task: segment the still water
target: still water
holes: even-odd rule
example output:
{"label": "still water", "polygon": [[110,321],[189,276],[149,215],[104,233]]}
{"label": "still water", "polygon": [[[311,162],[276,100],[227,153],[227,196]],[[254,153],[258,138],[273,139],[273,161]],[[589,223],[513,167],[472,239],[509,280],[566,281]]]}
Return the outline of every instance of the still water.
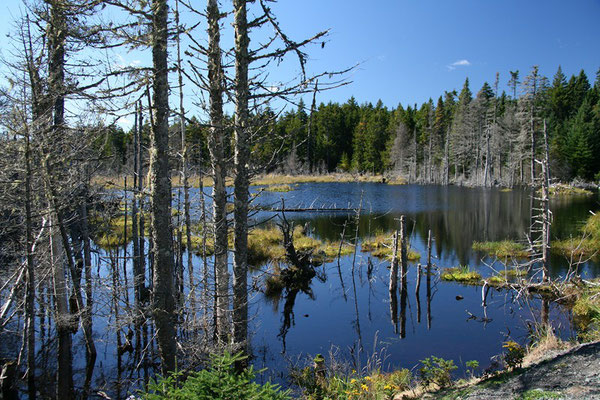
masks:
{"label": "still water", "polygon": [[[251,223],[257,225],[275,223],[281,214],[267,210],[280,208],[283,200],[287,209],[317,209],[321,211],[286,212],[287,219],[305,227],[308,234],[322,240],[339,241],[343,232],[345,241],[356,246],[355,253],[316,267],[316,276],[301,290],[283,290],[280,296],[266,297],[264,287],[272,266],[267,264],[251,272],[249,333],[254,366],[268,369],[260,378],[270,378],[286,386],[290,365],[303,366],[319,352],[327,357],[330,352],[356,370],[364,369],[368,360],[376,358],[380,369],[413,368],[423,359],[432,355],[454,360],[458,367],[457,376],[464,374],[464,364],[470,360],[478,360],[482,370],[493,364],[493,357],[502,352],[502,342],[511,339],[523,344],[528,342],[530,332],[540,320],[541,300],[516,296],[513,292],[490,290],[483,307],[481,287],[467,286],[439,280],[439,271],[444,268],[467,264],[485,276],[492,274],[491,260],[471,249],[473,241],[524,240],[531,222],[531,211],[536,205],[529,190],[517,189],[512,190],[414,185],[396,186],[371,183],[308,183],[293,186],[294,190],[283,193],[265,191],[263,187],[253,187],[255,211]],[[130,244],[126,253],[93,247],[94,286],[93,333],[98,353],[91,384],[94,393],[104,392],[115,398],[125,398],[139,389],[158,363],[156,358],[143,366],[126,346],[132,340],[134,315],[130,306],[133,300],[132,249]],[[417,262],[409,262],[405,294],[389,299],[389,261],[378,259],[361,250],[362,240],[377,234],[390,235],[399,228],[400,215],[405,215],[410,246],[422,255],[420,263],[426,264],[428,231],[432,232],[433,267],[429,283],[423,273],[419,292],[416,291]],[[551,201],[553,215],[552,238],[566,238],[577,233],[590,212],[600,210],[599,196],[558,198]],[[37,379],[48,384],[44,391],[53,394],[56,374],[56,346],[53,322],[40,312]],[[73,369],[76,389],[81,390],[85,377],[86,364],[84,340],[80,329],[73,337]],[[17,320],[3,334],[0,344],[0,357],[13,357],[19,350],[23,320]],[[550,320],[557,333],[564,338],[575,336],[568,311],[550,304]],[[552,256],[550,274],[559,279],[568,271],[569,263],[563,256]],[[600,265],[591,261],[579,269],[586,278],[600,275]],[[193,219],[200,216],[200,192],[192,189]],[[50,287],[40,287],[39,300],[51,304]],[[196,282],[201,282],[202,260],[194,254]],[[116,345],[120,342],[124,350],[119,354]],[[180,196],[174,193],[174,209]],[[150,341],[148,354],[155,354]],[[345,211],[322,211],[341,208]],[[497,262],[493,268],[502,268]]]}
{"label": "still water", "polygon": [[[397,321],[392,319],[388,287],[390,262],[375,258],[357,248],[357,253],[317,268],[318,275],[311,282],[311,293],[284,293],[280,299],[269,299],[258,291],[252,295],[252,343],[256,365],[284,375],[290,363],[301,363],[318,353],[337,352],[338,356],[360,368],[373,353],[377,353],[385,370],[400,367],[412,369],[420,360],[432,355],[454,360],[461,372],[467,360],[478,360],[483,370],[493,364],[493,357],[502,352],[502,342],[509,339],[526,344],[531,331],[540,318],[541,301],[534,298],[516,298],[513,292],[489,290],[486,308],[482,307],[482,287],[468,286],[439,280],[439,269],[467,264],[485,276],[492,273],[491,260],[471,249],[473,241],[494,241],[508,239],[524,241],[531,222],[531,210],[535,206],[530,190],[517,189],[506,191],[495,189],[411,185],[397,186],[369,183],[296,184],[293,191],[282,193],[263,192],[256,201],[260,206],[279,208],[284,198],[286,208],[361,208],[358,230],[359,240],[382,232],[388,234],[399,228],[399,216],[405,215],[411,247],[422,253],[421,264],[426,263],[428,229],[432,231],[434,272],[428,297],[425,276],[421,280],[420,293],[416,293],[416,262],[409,263],[406,301],[399,301]],[[355,212],[287,212],[287,218],[308,227],[312,235],[320,239],[339,240],[346,222],[345,240],[353,242],[357,216]],[[565,238],[576,234],[590,212],[600,208],[597,196],[557,198],[550,203],[553,213],[552,238]],[[550,319],[558,333],[565,338],[573,336],[568,312],[557,306],[550,305]],[[565,275],[569,265],[563,256],[552,256],[551,272],[553,279]],[[588,263],[581,270],[586,277],[597,276],[600,270],[596,263]],[[261,212],[254,217],[257,222],[266,219],[272,214]],[[258,270],[254,278],[260,282],[264,274]],[[496,262],[492,268],[503,269]]]}

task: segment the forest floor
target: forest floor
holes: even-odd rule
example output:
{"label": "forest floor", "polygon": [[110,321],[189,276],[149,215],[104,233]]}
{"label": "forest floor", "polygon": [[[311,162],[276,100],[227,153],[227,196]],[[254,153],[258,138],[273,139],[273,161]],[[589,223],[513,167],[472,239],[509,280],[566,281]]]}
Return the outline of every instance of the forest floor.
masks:
{"label": "forest floor", "polygon": [[524,400],[535,399],[600,399],[600,341],[578,345],[566,351],[553,350],[547,352],[540,361],[525,368],[520,368],[509,372],[505,372],[490,378],[482,380],[473,385],[450,389],[434,393],[426,394],[422,399],[473,400],[520,399]]}

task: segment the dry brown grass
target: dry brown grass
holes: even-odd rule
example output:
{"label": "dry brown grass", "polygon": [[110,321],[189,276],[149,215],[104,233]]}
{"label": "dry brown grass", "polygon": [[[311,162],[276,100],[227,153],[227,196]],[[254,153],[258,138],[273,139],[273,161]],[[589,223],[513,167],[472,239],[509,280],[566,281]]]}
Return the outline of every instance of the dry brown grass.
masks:
{"label": "dry brown grass", "polygon": [[382,175],[364,175],[345,173],[330,173],[332,174],[314,175],[294,175],[270,174],[259,176],[253,179],[252,184],[255,185],[275,185],[301,183],[319,183],[342,182],[370,182],[377,183],[400,184],[406,183],[400,178],[395,178],[391,179]]}
{"label": "dry brown grass", "polygon": [[[286,185],[300,183],[321,183],[344,182],[361,182],[384,183],[392,185],[401,185],[407,182],[401,177],[392,177],[381,175],[363,175],[347,173],[330,173],[332,174],[314,175],[297,175],[269,174],[257,176],[252,180],[251,185],[255,186],[264,185]],[[99,175],[92,177],[92,184],[114,189],[119,188],[123,188],[125,175],[108,176]],[[193,175],[188,178],[189,187],[200,187],[200,177],[197,175]],[[174,175],[171,177],[172,187],[183,187],[183,182],[180,175]],[[202,176],[202,186],[209,187],[213,185],[213,179],[209,176]],[[233,179],[227,177],[226,186],[233,186]],[[127,176],[128,185],[133,184],[133,175]],[[148,184],[146,176],[145,179],[144,185]]]}
{"label": "dry brown grass", "polygon": [[528,351],[523,360],[523,368],[540,362],[544,360],[555,356],[557,352],[565,351],[574,346],[568,342],[564,342],[553,333],[552,329],[545,329],[538,341],[528,349]]}

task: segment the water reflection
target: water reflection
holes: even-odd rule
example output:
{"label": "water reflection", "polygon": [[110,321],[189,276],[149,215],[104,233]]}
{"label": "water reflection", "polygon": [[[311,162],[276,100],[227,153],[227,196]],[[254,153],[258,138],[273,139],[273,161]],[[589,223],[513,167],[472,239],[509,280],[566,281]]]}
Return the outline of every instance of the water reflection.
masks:
{"label": "water reflection", "polygon": [[[471,250],[472,241],[522,239],[530,227],[531,193],[527,190],[502,191],[493,189],[471,189],[448,187],[394,186],[359,184],[305,184],[286,194],[286,204],[310,205],[316,197],[315,206],[330,206],[335,203],[350,207],[359,205],[362,195],[364,204],[359,218],[352,212],[330,213],[300,213],[287,215],[298,224],[308,224],[314,237],[335,242],[341,237],[356,236],[359,243],[356,255],[344,256],[322,267],[325,274],[333,273],[336,278],[325,282],[310,280],[310,290],[284,292],[285,303],[272,318],[262,310],[261,301],[255,304],[256,312],[261,315],[261,325],[255,328],[255,339],[272,344],[272,327],[275,322],[288,354],[306,354],[327,353],[332,345],[351,351],[353,357],[363,349],[373,349],[375,342],[387,348],[389,366],[413,367],[419,360],[434,354],[445,358],[479,360],[482,366],[489,365],[491,356],[502,352],[501,343],[509,338],[523,342],[529,335],[528,321],[548,321],[564,337],[571,335],[569,316],[553,304],[545,302],[539,298],[517,299],[509,292],[439,281],[438,269],[465,263],[487,275],[492,271],[481,261],[482,255]],[[406,215],[406,229],[411,248],[421,253],[421,260],[414,263],[409,262],[396,290],[389,289],[391,260],[379,259],[361,251],[360,243],[363,238],[380,233],[391,236],[398,228],[400,215]],[[596,196],[552,201],[555,220],[552,231],[554,238],[560,238],[577,233],[579,225],[574,221],[586,219],[589,210],[600,209]],[[555,277],[565,273],[568,266],[563,258],[553,256],[550,274]],[[279,370],[283,368],[281,359],[274,357],[265,366]],[[411,309],[408,292],[414,285],[416,306]],[[598,265],[590,262],[586,267],[590,274],[598,274]],[[300,320],[293,320],[294,313],[305,316]],[[259,212],[258,219],[266,217]]]}

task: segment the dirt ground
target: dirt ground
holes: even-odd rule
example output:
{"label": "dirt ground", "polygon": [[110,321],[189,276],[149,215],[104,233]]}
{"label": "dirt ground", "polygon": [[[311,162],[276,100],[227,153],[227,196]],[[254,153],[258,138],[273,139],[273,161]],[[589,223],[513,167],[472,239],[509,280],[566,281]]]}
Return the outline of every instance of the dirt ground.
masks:
{"label": "dirt ground", "polygon": [[523,369],[503,374],[484,380],[473,386],[455,389],[427,396],[431,399],[479,400],[506,399],[521,399],[525,400],[542,399],[572,399],[577,400],[600,399],[600,341],[577,346],[565,352],[547,355],[547,359]]}

